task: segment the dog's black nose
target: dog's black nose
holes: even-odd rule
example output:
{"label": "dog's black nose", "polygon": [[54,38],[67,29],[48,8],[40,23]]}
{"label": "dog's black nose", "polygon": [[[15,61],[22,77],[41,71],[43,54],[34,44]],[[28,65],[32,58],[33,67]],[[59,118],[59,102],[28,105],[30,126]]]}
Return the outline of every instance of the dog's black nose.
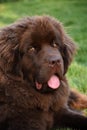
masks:
{"label": "dog's black nose", "polygon": [[52,57],[49,61],[49,66],[52,67],[56,65],[60,65],[61,63],[61,62],[60,58],[58,58],[54,59],[56,58],[52,59]]}

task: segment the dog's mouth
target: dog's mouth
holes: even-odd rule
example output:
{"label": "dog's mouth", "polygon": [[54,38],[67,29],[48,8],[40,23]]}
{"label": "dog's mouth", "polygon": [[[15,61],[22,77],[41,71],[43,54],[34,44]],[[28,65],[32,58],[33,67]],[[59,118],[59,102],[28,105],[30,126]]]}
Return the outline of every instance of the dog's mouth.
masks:
{"label": "dog's mouth", "polygon": [[53,74],[46,83],[40,83],[39,83],[36,79],[35,84],[37,90],[41,90],[43,88],[44,84],[46,84],[47,87],[54,90],[58,89],[60,86],[60,79],[58,75],[57,74]]}

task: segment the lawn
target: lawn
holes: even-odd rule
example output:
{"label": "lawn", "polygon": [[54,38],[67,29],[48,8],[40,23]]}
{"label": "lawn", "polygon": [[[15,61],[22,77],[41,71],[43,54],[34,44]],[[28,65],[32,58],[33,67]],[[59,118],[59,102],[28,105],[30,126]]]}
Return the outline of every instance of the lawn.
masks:
{"label": "lawn", "polygon": [[41,15],[45,14],[50,15],[55,17],[63,23],[68,33],[74,40],[78,46],[78,51],[74,60],[72,64],[69,69],[67,76],[69,80],[70,86],[75,88],[82,92],[83,93],[87,94],[87,1],[85,0],[20,0],[17,2],[13,2],[1,3],[0,6],[0,27],[5,26],[13,22],[17,19],[24,16]]}

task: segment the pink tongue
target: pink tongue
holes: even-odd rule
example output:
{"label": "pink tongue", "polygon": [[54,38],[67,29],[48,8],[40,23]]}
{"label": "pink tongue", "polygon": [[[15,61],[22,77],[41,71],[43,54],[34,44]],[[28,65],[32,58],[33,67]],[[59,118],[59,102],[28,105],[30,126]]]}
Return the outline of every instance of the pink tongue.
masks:
{"label": "pink tongue", "polygon": [[55,75],[51,76],[51,77],[48,82],[48,86],[53,89],[57,89],[59,87],[60,83],[59,78]]}
{"label": "pink tongue", "polygon": [[[47,83],[49,87],[53,89],[57,89],[60,85],[60,81],[58,77],[55,75],[51,76],[51,77]],[[39,91],[42,87],[42,84],[41,84],[36,81],[36,87]]]}

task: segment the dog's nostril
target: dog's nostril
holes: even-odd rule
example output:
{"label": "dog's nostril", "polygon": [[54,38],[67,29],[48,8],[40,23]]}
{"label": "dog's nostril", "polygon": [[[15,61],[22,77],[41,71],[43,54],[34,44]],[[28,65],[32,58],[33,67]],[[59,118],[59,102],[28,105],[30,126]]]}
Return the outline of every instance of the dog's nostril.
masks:
{"label": "dog's nostril", "polygon": [[55,63],[55,61],[52,61],[51,64],[54,65]]}
{"label": "dog's nostril", "polygon": [[60,64],[60,60],[57,60],[56,63],[59,64]]}
{"label": "dog's nostril", "polygon": [[49,65],[53,67],[54,65],[59,64],[60,64],[60,60],[58,59],[59,60],[54,60],[49,62]]}

